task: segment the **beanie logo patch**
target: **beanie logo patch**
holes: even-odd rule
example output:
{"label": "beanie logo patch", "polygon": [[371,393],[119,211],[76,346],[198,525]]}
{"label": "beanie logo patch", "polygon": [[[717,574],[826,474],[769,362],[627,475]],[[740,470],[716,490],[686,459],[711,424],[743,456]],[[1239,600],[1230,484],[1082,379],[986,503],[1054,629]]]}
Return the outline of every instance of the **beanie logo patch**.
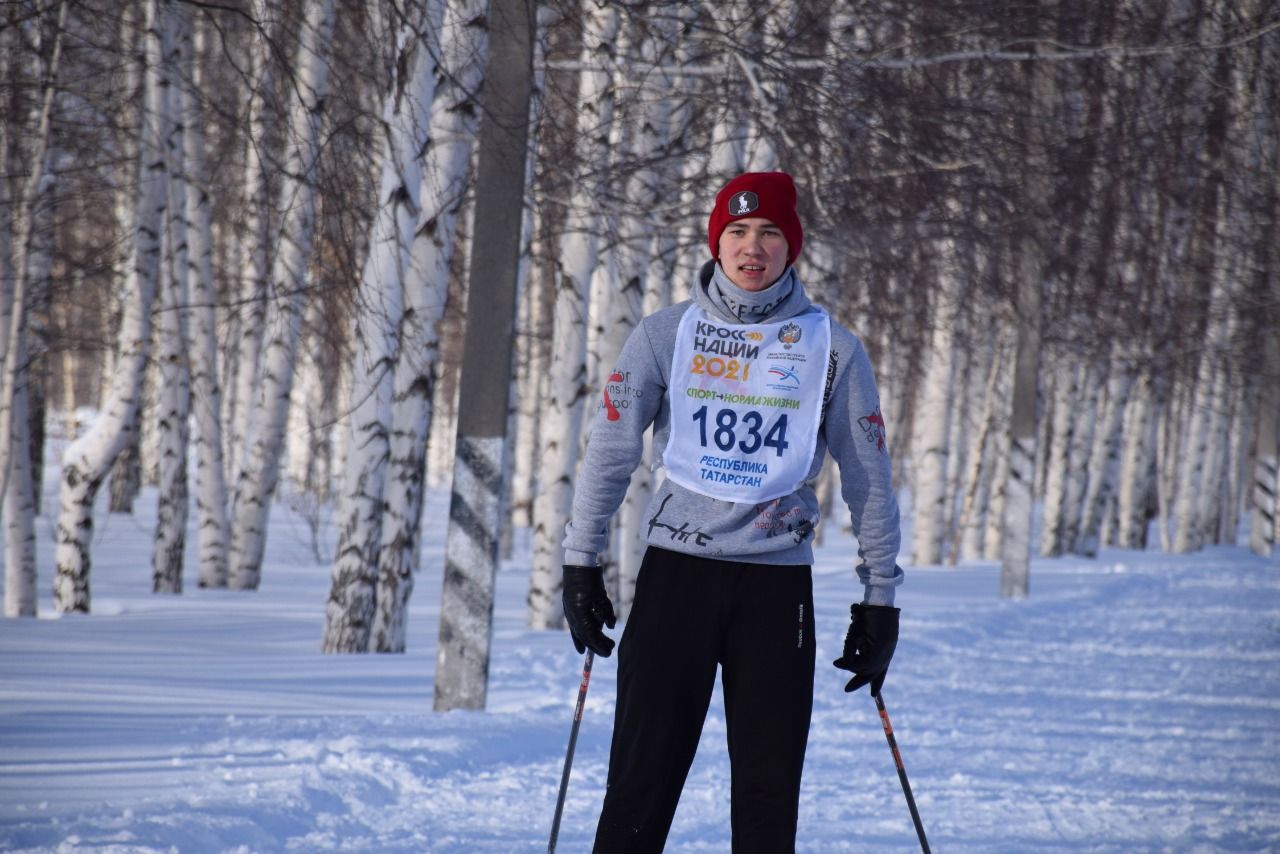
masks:
{"label": "beanie logo patch", "polygon": [[729,202],[729,216],[738,217],[744,216],[755,211],[759,208],[759,200],[757,194],[751,191],[740,191],[732,196]]}

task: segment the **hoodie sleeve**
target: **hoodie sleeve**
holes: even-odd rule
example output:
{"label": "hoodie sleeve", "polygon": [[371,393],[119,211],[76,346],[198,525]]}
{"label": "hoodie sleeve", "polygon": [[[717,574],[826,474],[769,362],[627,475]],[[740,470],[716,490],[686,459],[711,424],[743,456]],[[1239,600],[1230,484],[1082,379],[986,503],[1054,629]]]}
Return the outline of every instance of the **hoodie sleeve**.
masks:
{"label": "hoodie sleeve", "polygon": [[606,545],[608,524],[624,499],[631,476],[643,457],[645,431],[654,420],[661,407],[666,390],[664,368],[657,358],[649,334],[650,321],[646,318],[632,331],[600,394],[590,430],[586,452],[574,487],[572,512],[563,543],[566,564],[595,566]]}
{"label": "hoodie sleeve", "polygon": [[839,466],[842,496],[850,511],[853,532],[858,541],[861,563],[857,573],[866,587],[864,602],[876,605],[893,605],[896,586],[903,582],[903,574],[896,562],[901,543],[899,510],[893,488],[885,425],[880,409],[878,394],[870,361],[860,341],[846,331],[851,348],[839,348],[850,362],[837,377],[826,411],[824,429],[829,449]]}

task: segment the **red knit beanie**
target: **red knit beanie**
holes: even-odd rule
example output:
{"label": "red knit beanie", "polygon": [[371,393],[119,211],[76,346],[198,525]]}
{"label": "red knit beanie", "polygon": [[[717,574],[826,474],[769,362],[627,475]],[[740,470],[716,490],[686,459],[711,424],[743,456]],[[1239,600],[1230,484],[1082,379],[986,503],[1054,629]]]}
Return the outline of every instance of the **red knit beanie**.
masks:
{"label": "red knit beanie", "polygon": [[708,238],[712,257],[719,261],[719,239],[724,229],[734,220],[752,217],[760,217],[771,221],[780,228],[788,243],[788,263],[793,264],[800,252],[803,242],[803,229],[796,211],[796,190],[791,176],[784,172],[756,172],[739,174],[718,192],[708,223]]}

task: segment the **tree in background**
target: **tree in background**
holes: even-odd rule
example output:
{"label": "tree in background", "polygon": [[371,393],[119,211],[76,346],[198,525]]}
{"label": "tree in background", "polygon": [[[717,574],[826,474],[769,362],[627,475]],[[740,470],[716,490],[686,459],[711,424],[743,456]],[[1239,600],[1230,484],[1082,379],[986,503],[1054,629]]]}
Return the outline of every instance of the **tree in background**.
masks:
{"label": "tree in background", "polygon": [[65,449],[62,463],[59,518],[56,527],[54,606],[60,612],[88,612],[90,608],[90,539],[93,528],[93,503],[100,486],[135,426],[140,403],[143,374],[149,353],[152,305],[158,286],[168,189],[168,169],[164,145],[171,123],[164,60],[170,49],[168,44],[170,4],[164,0],[149,0],[146,7],[146,46],[145,105],[142,112],[138,150],[140,161],[136,211],[132,224],[133,261],[124,288],[124,307],[117,340],[114,371],[110,390],[101,407],[101,413],[88,430]]}
{"label": "tree in background", "polygon": [[325,105],[330,84],[328,53],[334,30],[334,0],[309,3],[298,52],[297,91],[290,122],[290,140],[278,207],[282,214],[273,260],[271,281],[275,298],[268,302],[265,350],[249,417],[249,446],[237,475],[231,513],[230,586],[237,589],[255,589],[260,582],[267,524],[278,481],[290,393],[295,372],[303,313],[309,293],[310,269],[318,203],[317,162],[321,147]]}

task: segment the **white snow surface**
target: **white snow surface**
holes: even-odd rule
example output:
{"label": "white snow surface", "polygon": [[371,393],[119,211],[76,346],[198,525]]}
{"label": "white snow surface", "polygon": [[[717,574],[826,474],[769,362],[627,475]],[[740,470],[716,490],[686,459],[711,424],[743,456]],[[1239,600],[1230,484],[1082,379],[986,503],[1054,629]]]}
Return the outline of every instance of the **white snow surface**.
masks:
{"label": "white snow surface", "polygon": [[[546,849],[582,665],[565,632],[530,631],[524,624],[530,541],[522,530],[498,575],[488,707],[484,712],[432,712],[433,677],[448,497],[433,491],[404,655],[330,656],[319,652],[329,567],[311,558],[304,521],[281,505],[274,507],[261,589],[254,593],[196,589],[194,535],[188,537],[187,591],[178,597],[149,592],[155,494],[145,491],[134,516],[99,514],[93,544],[92,615],[57,615],[52,610],[50,513],[40,520],[41,619],[0,619],[0,850],[76,852],[538,852]],[[1238,547],[1213,547],[1188,556],[1105,550],[1098,559],[1033,559],[1029,599],[998,598],[999,566],[910,567],[900,592],[901,640],[883,692],[932,850],[940,852],[1196,852],[1280,850],[1280,566]],[[814,712],[800,807],[799,852],[912,852],[920,849],[872,698],[842,691],[847,675],[832,668],[847,624],[848,606],[861,592],[853,575],[857,542],[830,522],[815,562],[818,667]],[[589,852],[606,776],[616,680],[616,659],[597,659],[577,747],[558,851]],[[666,848],[674,852],[729,852],[729,777],[723,713],[718,689]]]}

